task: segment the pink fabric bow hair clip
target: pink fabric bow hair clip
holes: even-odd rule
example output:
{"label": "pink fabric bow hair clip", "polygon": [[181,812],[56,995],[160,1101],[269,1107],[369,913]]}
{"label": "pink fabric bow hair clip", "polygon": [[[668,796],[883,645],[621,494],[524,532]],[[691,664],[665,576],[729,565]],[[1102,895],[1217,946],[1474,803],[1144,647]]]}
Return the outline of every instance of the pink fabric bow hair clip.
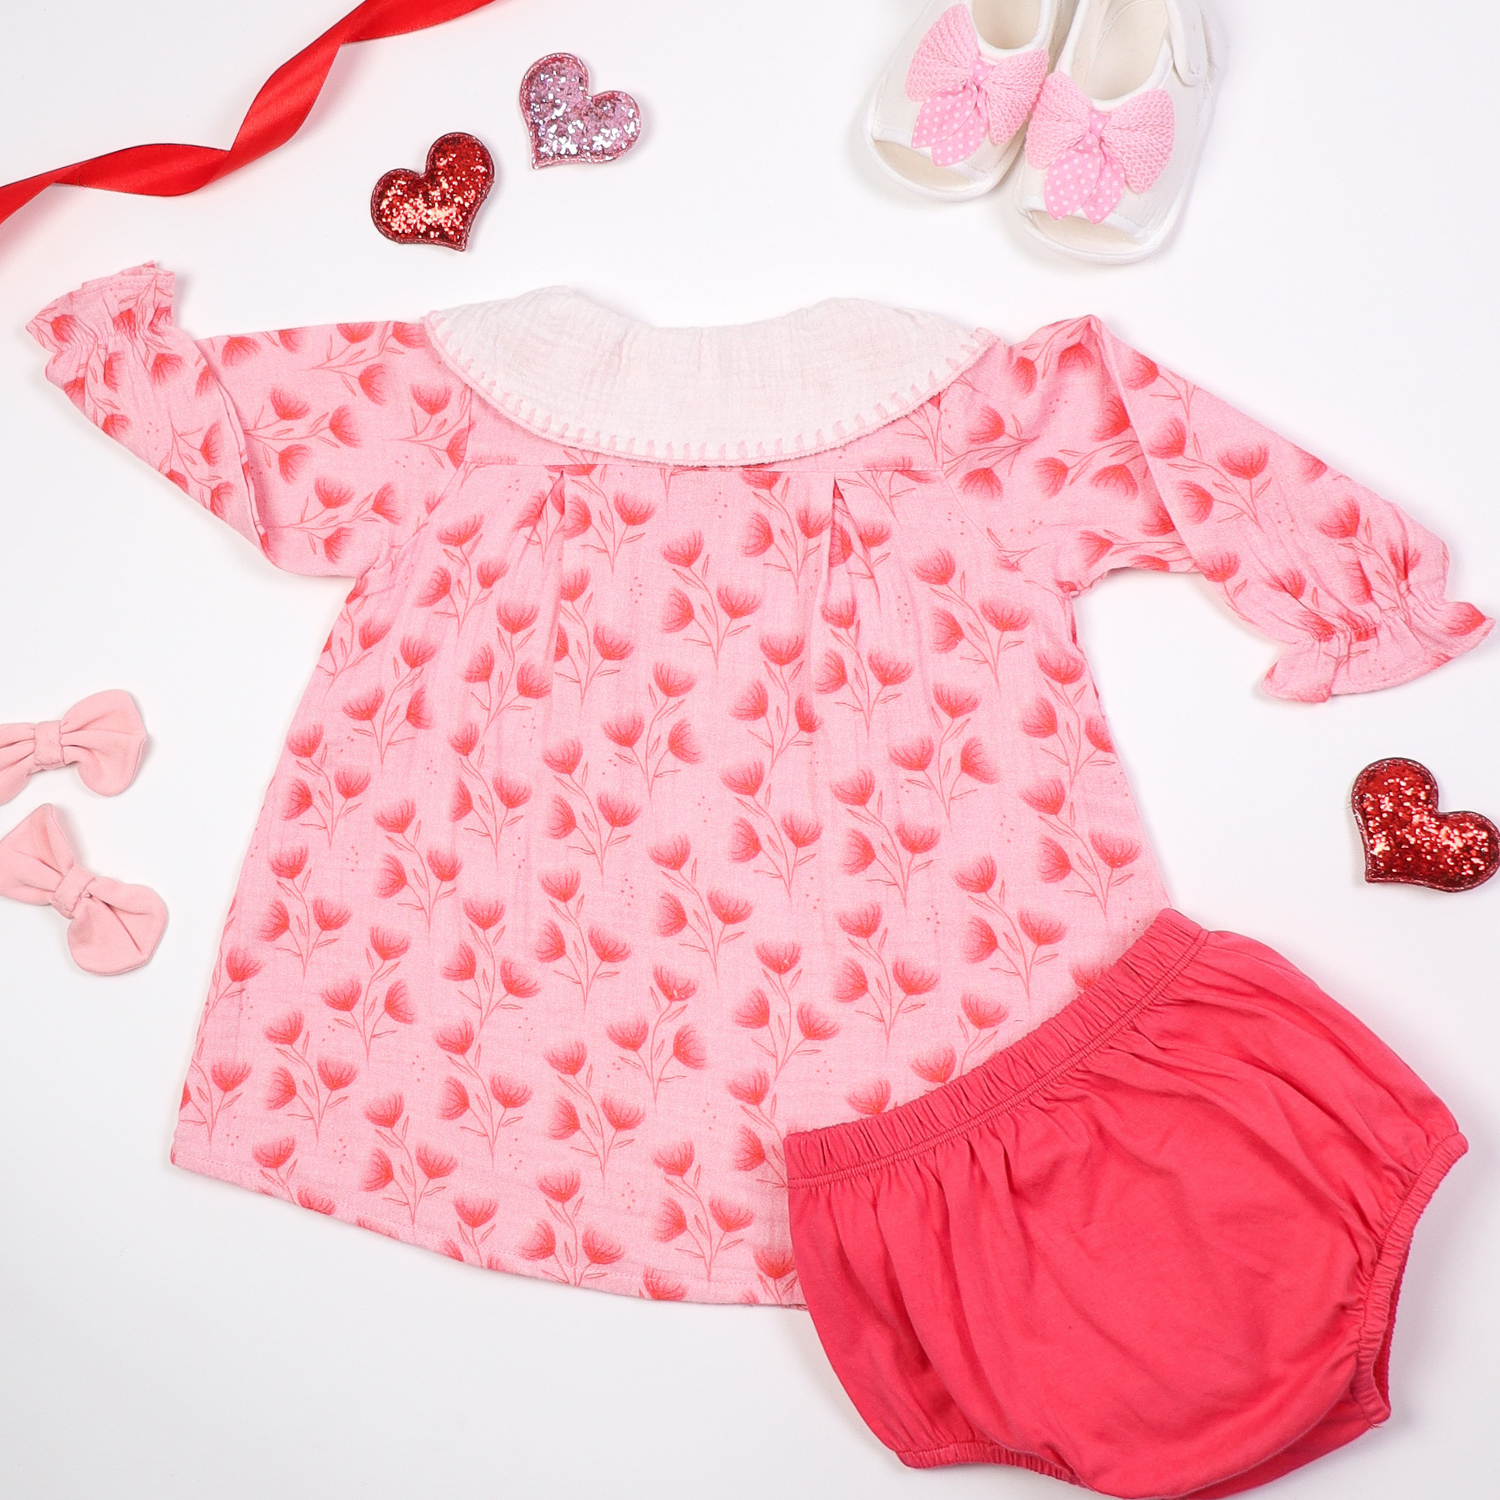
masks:
{"label": "pink fabric bow hair clip", "polygon": [[122,690],[110,690],[89,696],[73,706],[60,720],[31,723],[0,724],[0,804],[16,796],[34,772],[75,763],[86,786],[101,795],[112,796],[124,790],[135,777],[147,735],[134,701]]}
{"label": "pink fabric bow hair clip", "polygon": [[1044,201],[1051,218],[1064,219],[1080,209],[1093,224],[1102,223],[1117,206],[1126,187],[1142,193],[1156,181],[1172,156],[1176,120],[1170,95],[1163,89],[1150,89],[1108,112],[1098,110],[1072,79],[1056,71],[1045,80],[1028,128],[1025,146],[1026,160],[1035,168],[1046,170]]}
{"label": "pink fabric bow hair clip", "polygon": [[51,804],[37,808],[0,841],[0,895],[32,905],[52,905],[69,923],[67,937],[71,954],[80,968],[95,974],[118,974],[147,963],[161,939],[167,920],[166,908],[155,892],[143,886],[123,884],[94,874],[76,863],[72,848]]}
{"label": "pink fabric bow hair clip", "polygon": [[1003,144],[1023,126],[1037,99],[1047,73],[1048,55],[1039,48],[1018,53],[993,64],[982,57],[974,24],[965,5],[955,5],[944,12],[922,39],[912,59],[906,81],[907,97],[921,105],[912,133],[912,147],[930,149],[935,164],[947,167],[964,160],[981,146],[986,138]]}

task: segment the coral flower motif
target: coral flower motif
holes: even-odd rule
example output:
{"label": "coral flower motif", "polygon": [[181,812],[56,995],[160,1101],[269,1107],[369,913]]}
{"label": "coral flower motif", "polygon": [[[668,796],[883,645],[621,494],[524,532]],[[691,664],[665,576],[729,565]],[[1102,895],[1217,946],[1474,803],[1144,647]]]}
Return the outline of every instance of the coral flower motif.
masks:
{"label": "coral flower motif", "polygon": [[892,746],[889,751],[890,760],[898,766],[911,772],[924,772],[931,763],[935,750],[934,740],[926,736]]}
{"label": "coral flower motif", "polygon": [[[274,1045],[291,1046],[298,1040],[303,1028],[303,1017],[300,1011],[292,1010],[265,1028],[264,1034]],[[353,981],[357,996],[359,988],[358,981]]]}
{"label": "coral flower motif", "polygon": [[994,784],[998,779],[998,774],[992,766],[982,742],[976,737],[971,737],[965,740],[960,752],[960,770],[962,774],[981,784]]}
{"label": "coral flower motif", "polygon": [[307,782],[299,779],[292,784],[288,791],[283,817],[287,821],[295,821],[304,815],[313,805],[313,798],[311,790]]}
{"label": "coral flower motif", "polygon": [[455,786],[449,809],[449,817],[451,822],[457,823],[468,817],[474,810],[472,795],[467,784],[460,780]]}
{"label": "coral flower motif", "polygon": [[629,1021],[611,1023],[606,1028],[606,1033],[613,1043],[628,1052],[638,1052],[645,1042],[649,1033],[648,1022],[642,1017],[636,1017]]}
{"label": "coral flower motif", "polygon": [[1066,925],[1057,919],[1023,910],[1019,915],[1018,922],[1024,933],[1038,946],[1049,946],[1057,944],[1066,934]]}
{"label": "coral flower motif", "polygon": [[1264,445],[1250,445],[1227,451],[1219,455],[1219,463],[1227,472],[1244,481],[1252,481],[1267,469],[1269,458],[1268,448]]}
{"label": "coral flower motif", "polygon": [[955,871],[953,879],[963,890],[976,894],[988,892],[993,886],[998,874],[997,864],[993,857],[985,855],[977,858],[968,866]]}
{"label": "coral flower motif", "polygon": [[635,746],[644,730],[645,722],[642,715],[636,713],[607,721],[601,727],[606,737],[620,747],[629,749]]}
{"label": "coral flower motif", "polygon": [[662,629],[668,633],[680,632],[693,622],[695,615],[694,607],[688,596],[681,589],[673,589],[668,596],[663,609],[662,620]]}
{"label": "coral flower motif", "polygon": [[314,755],[322,742],[324,733],[321,725],[315,725],[293,730],[288,738],[287,745],[295,757],[306,759]]}
{"label": "coral flower motif", "polygon": [[636,1128],[645,1119],[645,1110],[635,1104],[606,1095],[600,1102],[601,1114],[618,1133]]}
{"label": "coral flower motif", "polygon": [[684,836],[679,835],[653,846],[649,852],[652,860],[661,868],[673,871],[681,871],[691,854],[691,846],[689,840]]}
{"label": "coral flower motif", "polygon": [[759,512],[750,517],[745,536],[741,545],[741,552],[747,557],[761,557],[775,544],[775,536],[768,518]]}
{"label": "coral flower motif", "polygon": [[380,1128],[393,1129],[399,1122],[404,1112],[404,1100],[400,1093],[393,1093],[375,1100],[367,1105],[365,1111],[366,1118],[373,1124]]}
{"label": "coral flower motif", "polygon": [[511,1079],[496,1073],[489,1080],[490,1091],[495,1100],[506,1110],[521,1108],[532,1098],[532,1091],[530,1087],[519,1081]]}
{"label": "coral flower motif", "polygon": [[956,720],[970,714],[978,707],[979,699],[977,694],[970,693],[944,684],[937,684],[933,690],[934,700],[938,708],[952,720]]}
{"label": "coral flower motif", "polygon": [[908,997],[928,993],[937,987],[940,975],[938,970],[921,967],[901,958],[892,965],[892,977],[897,987]]}
{"label": "coral flower motif", "polygon": [[214,1085],[222,1092],[227,1094],[239,1088],[250,1075],[252,1068],[249,1063],[220,1061],[213,1064],[210,1070],[210,1077]]}
{"label": "coral flower motif", "polygon": [[955,1050],[950,1046],[946,1046],[914,1059],[911,1064],[912,1070],[925,1081],[936,1085],[947,1082],[953,1075],[957,1061]]}
{"label": "coral flower motif", "polygon": [[655,507],[643,500],[636,497],[619,496],[614,499],[614,507],[617,517],[628,527],[644,526],[655,513]]}
{"label": "coral flower motif", "polygon": [[763,990],[757,989],[751,991],[734,1011],[732,1017],[736,1025],[748,1030],[756,1030],[768,1027],[770,1020],[770,1002]]}
{"label": "coral flower motif", "polygon": [[697,982],[690,977],[678,975],[662,966],[658,966],[653,969],[653,981],[665,1000],[670,1004],[684,1003],[692,998],[697,992]]}
{"label": "coral flower motif", "polygon": [[654,684],[661,693],[668,698],[677,698],[683,696],[691,690],[697,681],[691,673],[659,661],[653,668],[652,676]]}
{"label": "coral flower motif", "polygon": [[755,949],[757,957],[763,966],[779,976],[784,976],[797,966],[801,959],[801,946],[793,942],[781,943],[758,943]]}
{"label": "coral flower motif", "polygon": [[757,1134],[746,1126],[739,1126],[737,1134],[734,1162],[735,1169],[742,1172],[752,1172],[765,1165],[768,1159],[763,1142]]}
{"label": "coral flower motif", "polygon": [[757,677],[742,691],[730,710],[732,717],[744,722],[756,722],[765,718],[769,708],[769,696],[765,683]]}
{"label": "coral flower motif", "polygon": [[273,873],[279,878],[285,880],[294,880],[302,871],[306,865],[308,854],[306,847],[295,847],[272,855],[269,862]]}
{"label": "coral flower motif", "polygon": [[653,1231],[656,1239],[663,1243],[668,1243],[680,1237],[689,1227],[683,1208],[673,1199],[663,1200],[659,1208]]}
{"label": "coral flower motif", "polygon": [[562,578],[560,586],[560,597],[565,602],[576,602],[588,589],[591,579],[589,568],[581,567],[571,571]]}
{"label": "coral flower motif", "polygon": [[287,1068],[277,1068],[273,1074],[271,1083],[266,1095],[265,1102],[266,1108],[273,1111],[282,1109],[296,1098],[298,1093],[297,1083]]}
{"label": "coral flower motif", "polygon": [[574,1077],[581,1071],[587,1062],[587,1048],[584,1040],[578,1039],[567,1044],[547,1049],[544,1054],[549,1064],[560,1076]]}
{"label": "coral flower motif", "polygon": [[747,589],[737,588],[726,585],[721,585],[717,588],[715,596],[720,608],[729,619],[736,621],[752,616],[760,607],[762,602],[761,596]]}
{"label": "coral flower motif", "polygon": [[454,853],[432,850],[426,855],[426,862],[433,875],[442,883],[450,883],[455,881],[462,867],[462,863]]}
{"label": "coral flower motif", "polygon": [[1085,722],[1084,728],[1086,737],[1094,748],[1102,753],[1111,754],[1114,750],[1114,745],[1107,726],[1102,718],[1091,716]]}
{"label": "coral flower motif", "polygon": [[669,732],[667,744],[668,753],[675,759],[685,764],[695,764],[701,759],[701,750],[694,736],[691,725],[684,721],[678,721]]}
{"label": "coral flower motif", "polygon": [[416,1017],[409,999],[407,984],[398,980],[388,988],[382,1007],[384,1014],[399,1024],[408,1025],[414,1024]]}
{"label": "coral flower motif", "polygon": [[656,923],[656,932],[662,937],[670,937],[681,933],[687,926],[687,913],[680,899],[670,892],[664,892],[659,895]]}
{"label": "coral flower motif", "polygon": [[648,1299],[658,1301],[680,1301],[685,1298],[687,1289],[684,1284],[653,1268],[648,1268],[642,1272],[642,1291]]}
{"label": "coral flower motif", "polygon": [[681,1178],[691,1169],[695,1158],[695,1150],[692,1141],[684,1141],[674,1146],[657,1151],[653,1156],[653,1160],[660,1169],[669,1176]]}
{"label": "coral flower motif", "polygon": [[476,1230],[494,1218],[498,1205],[494,1199],[470,1199],[463,1197],[454,1197],[453,1204],[456,1215],[468,1228]]}
{"label": "coral flower motif", "polygon": [[882,907],[877,903],[870,903],[854,911],[841,913],[837,917],[838,924],[842,930],[852,936],[868,940],[878,931],[882,923]]}
{"label": "coral flower motif", "polygon": [[1030,737],[1040,739],[1048,738],[1056,734],[1058,725],[1055,709],[1049,701],[1039,697],[1021,721],[1021,727],[1024,733]]}
{"label": "coral flower motif", "polygon": [[753,797],[758,793],[764,778],[764,766],[760,761],[756,761],[722,772],[722,779],[725,786],[742,796]]}
{"label": "coral flower motif", "polygon": [[821,822],[810,816],[792,813],[787,813],[780,820],[780,826],[789,843],[795,848],[800,850],[810,847],[820,839],[822,830]]}
{"label": "coral flower motif", "polygon": [[1084,675],[1085,665],[1081,659],[1061,653],[1038,653],[1037,660],[1038,667],[1045,676],[1062,686],[1069,686],[1079,681]]}
{"label": "coral flower motif", "polygon": [[798,1029],[804,1039],[811,1041],[826,1041],[837,1035],[840,1029],[838,1023],[827,1017],[810,1005],[805,1003],[797,1006],[796,1019]]}
{"label": "coral flower motif", "polygon": [[891,687],[903,683],[909,679],[913,670],[912,664],[878,650],[872,650],[867,658],[871,674],[882,687]]}
{"label": "coral flower motif", "polygon": [[492,780],[492,786],[500,803],[509,810],[513,811],[526,804],[532,796],[532,788],[520,780],[502,775],[496,775]]}
{"label": "coral flower motif", "polygon": [[628,958],[631,950],[629,945],[625,940],[607,932],[596,926],[591,926],[588,931],[589,945],[602,962],[612,964],[621,962]]}
{"label": "coral flower motif", "polygon": [[831,694],[841,691],[848,684],[847,667],[840,653],[830,650],[825,652],[814,682],[815,689],[820,693]]}
{"label": "coral flower motif", "polygon": [[761,852],[761,842],[753,826],[746,819],[738,818],[731,827],[729,856],[735,863],[746,863],[756,858]]}
{"label": "coral flower motif", "polygon": [[388,1155],[382,1150],[376,1149],[372,1153],[361,1182],[361,1189],[367,1193],[381,1192],[394,1181],[394,1168]]}
{"label": "coral flower motif", "polygon": [[322,990],[322,998],[326,1006],[336,1012],[346,1014],[352,1012],[362,997],[363,989],[361,982],[357,978],[349,977]]}
{"label": "coral flower motif", "polygon": [[550,679],[540,668],[529,662],[521,665],[517,671],[514,681],[515,689],[519,696],[531,700],[539,700],[547,697],[551,690]]}
{"label": "coral flower motif", "polygon": [[952,553],[945,549],[936,552],[916,563],[912,569],[918,579],[935,587],[945,586],[951,582],[956,572],[956,563]]}
{"label": "coral flower motif", "polygon": [[766,1247],[757,1247],[753,1252],[754,1263],[764,1276],[773,1281],[778,1281],[793,1275],[795,1270],[795,1262],[792,1249],[774,1249]]}
{"label": "coral flower motif", "polygon": [[410,940],[403,935],[378,927],[371,927],[369,934],[369,945],[383,962],[389,962],[402,956],[409,950]]}
{"label": "coral flower motif", "polygon": [[891,1095],[891,1085],[887,1079],[878,1079],[853,1091],[846,1096],[847,1103],[861,1115],[872,1116],[882,1113],[889,1106]]}
{"label": "coral flower motif", "polygon": [[1022,606],[1002,603],[994,600],[984,600],[979,609],[985,619],[994,629],[1003,634],[1023,630],[1030,622],[1030,612]]}
{"label": "coral flower motif", "polygon": [[841,961],[835,976],[832,993],[834,999],[842,1003],[852,1003],[864,997],[869,991],[868,977],[864,969],[856,962],[849,958]]}
{"label": "coral flower motif", "polygon": [[684,568],[691,568],[702,552],[704,541],[701,533],[693,532],[664,545],[661,550],[663,558],[673,565]]}
{"label": "coral flower motif", "polygon": [[456,1056],[465,1056],[473,1045],[475,1038],[474,1028],[470,1021],[463,1019],[440,1029],[434,1033],[434,1040],[441,1049]]}
{"label": "coral flower motif", "polygon": [[949,653],[965,640],[965,636],[962,626],[951,611],[940,609],[934,612],[934,649],[941,654]]}
{"label": "coral flower motif", "polygon": [[357,724],[368,724],[380,711],[380,707],[385,701],[385,692],[379,688],[372,688],[369,692],[360,694],[356,697],[350,699],[344,706],[344,713]]}
{"label": "coral flower motif", "polygon": [[297,1139],[291,1135],[258,1144],[252,1148],[252,1154],[257,1163],[268,1171],[275,1171],[285,1165],[297,1149]]}
{"label": "coral flower motif", "polygon": [[741,1205],[732,1204],[715,1197],[710,1199],[709,1208],[711,1216],[722,1231],[732,1233],[746,1228],[754,1219],[753,1211]]}
{"label": "coral flower motif", "polygon": [[605,791],[598,797],[598,807],[600,815],[610,828],[617,830],[631,825],[639,815],[640,807],[625,798]]}
{"label": "coral flower motif", "polygon": [[634,652],[634,642],[629,636],[607,625],[600,623],[595,625],[592,634],[594,646],[603,660],[609,662],[619,662],[628,658]]}
{"label": "coral flower motif", "polygon": [[341,1059],[322,1058],[317,1062],[316,1070],[319,1078],[330,1092],[338,1092],[348,1088],[358,1075],[358,1070],[353,1064]]}
{"label": "coral flower motif", "polygon": [[805,637],[795,634],[769,634],[761,637],[759,644],[763,654],[771,664],[784,668],[790,666],[802,657],[805,647]]}
{"label": "coral flower motif", "polygon": [[849,874],[859,874],[866,870],[874,863],[876,856],[875,848],[868,837],[860,831],[851,829],[846,832],[846,842],[842,865],[843,870]]}
{"label": "coral flower motif", "polygon": [[451,1175],[458,1165],[457,1157],[422,1143],[416,1149],[415,1155],[417,1163],[424,1176],[430,1181]]}
{"label": "coral flower motif", "polygon": [[854,598],[851,594],[837,601],[829,600],[822,606],[821,613],[824,620],[835,629],[847,630],[853,626],[857,615],[857,606]]}
{"label": "coral flower motif", "polygon": [[970,993],[965,993],[961,998],[960,1007],[964,1016],[976,1030],[983,1031],[994,1029],[1007,1016],[1007,1009],[1003,1003],[990,1001]]}
{"label": "coral flower motif", "polygon": [[580,886],[581,877],[578,871],[570,870],[543,872],[537,877],[546,894],[564,905],[570,902],[577,893]]}
{"label": "coral flower motif", "polygon": [[284,903],[278,900],[273,902],[259,930],[259,935],[265,943],[274,943],[290,930],[290,915]]}
{"label": "coral flower motif", "polygon": [[998,937],[989,923],[979,917],[970,917],[965,932],[963,943],[963,955],[966,961],[972,964],[982,963],[991,957],[999,948]]}
{"label": "coral flower motif", "polygon": [[1090,835],[1089,842],[1100,859],[1112,870],[1119,870],[1134,862],[1140,855],[1140,846],[1136,841],[1126,838],[1096,833]]}
{"label": "coral flower motif", "polygon": [[624,1253],[622,1245],[608,1238],[590,1226],[584,1230],[580,1242],[584,1255],[591,1265],[610,1265],[621,1259]]}
{"label": "coral flower motif", "polygon": [[532,1233],[520,1248],[520,1253],[524,1259],[536,1261],[548,1259],[556,1254],[556,1242],[554,1230],[549,1224],[539,1221],[534,1227]]}
{"label": "coral flower motif", "polygon": [[559,841],[568,837],[577,829],[577,820],[570,803],[560,796],[554,796],[550,811],[547,830],[549,837]]}
{"label": "coral flower motif", "polygon": [[517,965],[510,958],[501,958],[499,966],[499,978],[502,987],[509,996],[519,999],[533,998],[540,991],[540,984]]}
{"label": "coral flower motif", "polygon": [[470,1110],[470,1098],[466,1088],[459,1080],[450,1077],[444,1080],[443,1093],[438,1109],[438,1117],[446,1121],[451,1121],[460,1118]]}
{"label": "coral flower motif", "polygon": [[1056,883],[1068,877],[1073,870],[1068,854],[1056,840],[1045,837],[1041,842],[1039,850],[1038,870],[1039,878],[1048,883]]}
{"label": "coral flower motif", "polygon": [[769,1075],[763,1070],[757,1070],[749,1074],[739,1076],[727,1082],[726,1087],[731,1096],[744,1104],[754,1107],[761,1105],[769,1093],[770,1085]]}
{"label": "coral flower motif", "polygon": [[392,807],[378,812],[375,816],[376,823],[386,832],[397,835],[404,834],[415,816],[415,805],[409,800],[404,800]]}
{"label": "coral flower motif", "polygon": [[895,832],[897,840],[908,853],[915,855],[930,852],[939,843],[940,833],[937,827],[907,824],[904,820],[896,824]]}
{"label": "coral flower motif", "polygon": [[727,926],[737,925],[745,921],[753,913],[753,905],[748,900],[716,890],[710,890],[707,897],[709,907],[715,917],[723,924]]}
{"label": "coral flower motif", "polygon": [[875,791],[875,778],[870,770],[860,770],[849,777],[834,783],[832,788],[836,799],[847,806],[862,807],[867,805]]}
{"label": "coral flower motif", "polygon": [[1050,778],[1022,792],[1022,800],[1039,813],[1056,816],[1062,811],[1067,799],[1067,789],[1059,778]]}
{"label": "coral flower motif", "polygon": [[686,1025],[678,1029],[673,1038],[672,1055],[679,1064],[690,1070],[700,1070],[707,1065],[707,1052],[697,1031],[692,1025]]}
{"label": "coral flower motif", "polygon": [[581,1178],[579,1172],[572,1170],[564,1170],[551,1173],[538,1178],[537,1185],[539,1190],[552,1201],[560,1204],[567,1203],[577,1194],[581,1185]]}
{"label": "coral flower motif", "polygon": [[534,945],[533,952],[538,961],[545,963],[554,963],[559,961],[566,955],[567,949],[565,937],[556,922],[549,920],[543,924]]}
{"label": "coral flower motif", "polygon": [[1238,573],[1240,564],[1237,555],[1230,553],[1216,555],[1205,559],[1200,563],[1200,571],[1207,580],[1216,584],[1224,584]]}

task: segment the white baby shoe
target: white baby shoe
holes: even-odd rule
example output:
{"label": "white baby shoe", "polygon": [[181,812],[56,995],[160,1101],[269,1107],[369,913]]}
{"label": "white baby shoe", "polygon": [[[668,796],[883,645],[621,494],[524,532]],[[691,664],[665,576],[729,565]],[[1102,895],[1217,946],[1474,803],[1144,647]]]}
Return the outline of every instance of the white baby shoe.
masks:
{"label": "white baby shoe", "polygon": [[1072,0],[931,0],[896,53],[876,88],[867,117],[866,136],[880,165],[905,186],[935,197],[952,200],[973,198],[994,189],[1019,154],[1023,129],[1066,32]]}
{"label": "white baby shoe", "polygon": [[1079,258],[1102,262],[1131,262],[1153,253],[1167,240],[1181,213],[1210,121],[1215,75],[1204,18],[1196,0],[1080,0],[1054,72],[1046,79],[1027,129],[1024,164],[1016,179],[1015,204],[1027,229],[1054,247]]}

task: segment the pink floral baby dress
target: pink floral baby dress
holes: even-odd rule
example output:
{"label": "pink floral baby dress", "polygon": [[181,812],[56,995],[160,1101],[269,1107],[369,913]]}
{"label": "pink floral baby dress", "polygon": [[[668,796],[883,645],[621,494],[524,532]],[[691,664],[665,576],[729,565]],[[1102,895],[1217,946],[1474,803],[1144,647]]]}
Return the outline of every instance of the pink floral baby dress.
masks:
{"label": "pink floral baby dress", "polygon": [[651,330],[557,289],[426,317],[193,340],[172,322],[172,276],[149,265],[80,288],[33,321],[53,379],[90,419],[287,569],[355,580],[285,741],[228,918],[181,1104],[175,1162],[479,1265],[653,1298],[800,1303],[786,1220],[784,1133],[880,1112],[961,1074],[1056,1013],[1168,904],[1074,630],[1072,600],[1116,567],[1197,571],[1234,612],[1288,647],[1266,680],[1272,694],[1309,701],[1406,681],[1478,643],[1490,622],[1444,596],[1445,548],[1390,505],[1081,318],[1012,346],[941,319],[841,301],[744,329]]}

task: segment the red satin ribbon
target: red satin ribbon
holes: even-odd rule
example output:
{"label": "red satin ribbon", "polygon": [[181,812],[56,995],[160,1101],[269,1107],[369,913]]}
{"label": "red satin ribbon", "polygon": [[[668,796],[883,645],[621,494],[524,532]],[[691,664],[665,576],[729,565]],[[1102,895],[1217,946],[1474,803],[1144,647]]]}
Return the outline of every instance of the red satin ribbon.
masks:
{"label": "red satin ribbon", "polygon": [[366,0],[272,74],[254,98],[230,149],[159,143],[123,149],[0,187],[0,223],[47,187],[57,183],[154,196],[177,196],[195,191],[276,149],[295,134],[310,112],[340,48],[347,43],[378,39],[425,29],[484,7],[492,0]]}

